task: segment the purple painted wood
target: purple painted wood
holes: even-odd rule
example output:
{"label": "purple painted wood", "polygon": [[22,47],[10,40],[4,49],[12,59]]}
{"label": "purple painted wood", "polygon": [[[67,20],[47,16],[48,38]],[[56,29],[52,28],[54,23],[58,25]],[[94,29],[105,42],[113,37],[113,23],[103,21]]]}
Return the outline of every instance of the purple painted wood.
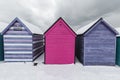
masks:
{"label": "purple painted wood", "polygon": [[3,30],[1,34],[3,35],[8,31],[10,27],[12,27],[14,23],[18,22],[22,25],[21,26],[25,28],[29,34],[33,34],[32,33],[27,27],[24,23],[20,22],[22,21],[20,20],[16,17],[5,29],[4,32]]}
{"label": "purple painted wood", "polygon": [[4,37],[4,39],[8,39],[15,40],[21,40],[19,39],[24,40],[28,40],[33,38],[27,38],[24,37],[22,38],[23,37],[19,38],[15,37],[17,38],[9,37]]}
{"label": "purple painted wood", "polygon": [[[44,43],[40,40],[43,40],[43,35],[40,35],[31,33],[31,31],[27,28],[25,24],[24,24],[17,18],[15,18],[2,33],[4,37],[4,47],[5,61],[33,61],[37,56],[38,58],[38,54],[41,54],[41,52],[43,48],[38,48]],[[32,50],[37,49],[34,51]]]}
{"label": "purple painted wood", "polygon": [[29,48],[5,48],[5,51],[31,51],[33,49]]}
{"label": "purple painted wood", "polygon": [[33,41],[43,40],[43,36],[39,36],[37,37],[33,37]]}
{"label": "purple painted wood", "polygon": [[8,31],[7,30],[6,35],[8,34],[13,35],[24,35],[22,34],[26,35],[29,35],[29,33],[25,31],[10,31],[12,30]]}
{"label": "purple painted wood", "polygon": [[32,45],[26,45],[28,46],[24,45],[14,45],[8,44],[10,45],[4,45],[5,48],[32,48]]}
{"label": "purple painted wood", "polygon": [[27,55],[28,56],[33,54],[6,54],[6,56],[9,55],[15,55],[13,56],[17,55],[15,56],[21,55],[22,56]]}
{"label": "purple painted wood", "polygon": [[97,20],[99,21],[95,24],[83,34],[82,35],[78,35],[77,41],[78,42],[76,43],[80,45],[77,45],[78,50],[77,48],[77,56],[79,60],[84,64],[82,65],[115,65],[115,61],[116,45],[116,34],[117,34],[111,26],[109,26],[103,19],[99,19],[101,20]]}
{"label": "purple painted wood", "polygon": [[[37,57],[43,53],[42,51],[44,51],[44,49],[43,42],[40,40],[43,40],[43,35],[38,35],[34,34],[33,37],[33,57],[37,58]],[[37,40],[37,44],[36,42]]]}

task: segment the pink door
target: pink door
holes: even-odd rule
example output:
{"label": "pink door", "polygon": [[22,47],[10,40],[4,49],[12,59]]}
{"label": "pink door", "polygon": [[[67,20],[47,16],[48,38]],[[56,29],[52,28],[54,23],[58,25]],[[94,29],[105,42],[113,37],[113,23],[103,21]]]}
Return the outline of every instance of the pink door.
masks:
{"label": "pink door", "polygon": [[74,48],[75,50],[75,37],[71,35],[56,35],[58,36],[54,35],[48,35],[46,38],[45,55],[46,59],[45,57],[45,63],[48,64],[69,64],[74,63],[74,59],[75,53]]}

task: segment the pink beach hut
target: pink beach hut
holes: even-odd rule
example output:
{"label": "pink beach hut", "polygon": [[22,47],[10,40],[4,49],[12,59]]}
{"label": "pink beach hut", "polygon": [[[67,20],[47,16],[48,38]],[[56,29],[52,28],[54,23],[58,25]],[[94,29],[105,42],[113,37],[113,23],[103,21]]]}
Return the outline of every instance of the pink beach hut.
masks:
{"label": "pink beach hut", "polygon": [[70,64],[74,63],[75,59],[75,40],[76,34],[74,32],[64,20],[60,17],[48,30],[44,33],[45,39],[45,64]]}

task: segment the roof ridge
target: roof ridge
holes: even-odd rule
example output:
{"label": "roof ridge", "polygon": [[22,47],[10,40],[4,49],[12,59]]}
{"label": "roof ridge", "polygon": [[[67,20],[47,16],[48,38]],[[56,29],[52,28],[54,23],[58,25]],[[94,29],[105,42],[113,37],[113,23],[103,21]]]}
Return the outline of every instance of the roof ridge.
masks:
{"label": "roof ridge", "polygon": [[98,18],[100,19],[97,19],[93,21],[92,21],[88,24],[84,26],[79,29],[78,29],[76,33],[79,34],[83,34],[85,32],[96,23],[100,21],[101,20],[103,20],[103,18]]}

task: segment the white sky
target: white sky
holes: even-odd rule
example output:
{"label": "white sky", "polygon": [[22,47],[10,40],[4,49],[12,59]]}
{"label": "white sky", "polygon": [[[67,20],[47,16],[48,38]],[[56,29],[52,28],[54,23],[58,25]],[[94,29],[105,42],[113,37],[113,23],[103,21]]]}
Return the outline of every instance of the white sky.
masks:
{"label": "white sky", "polygon": [[120,27],[120,0],[0,0],[0,22],[5,22],[9,23],[16,17],[20,17],[35,25],[39,26],[44,31],[50,27],[59,17],[63,17],[68,24],[75,30],[76,30],[81,26],[78,26],[89,22],[94,20],[100,17],[102,17],[106,19],[113,27]]}

